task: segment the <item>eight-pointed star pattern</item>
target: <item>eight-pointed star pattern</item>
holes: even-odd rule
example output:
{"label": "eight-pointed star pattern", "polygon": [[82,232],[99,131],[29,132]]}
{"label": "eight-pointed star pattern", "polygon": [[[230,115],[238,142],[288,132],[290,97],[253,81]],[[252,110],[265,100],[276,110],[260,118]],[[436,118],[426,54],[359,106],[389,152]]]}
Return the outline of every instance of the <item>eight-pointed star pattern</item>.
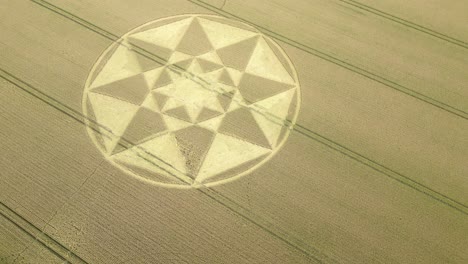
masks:
{"label": "eight-pointed star pattern", "polygon": [[[238,175],[258,165],[277,150],[287,135],[289,127],[285,126],[285,121],[296,119],[299,99],[299,88],[292,65],[274,42],[249,26],[220,17],[201,15],[186,15],[160,20],[143,26],[125,35],[119,43],[108,49],[97,63],[88,81],[84,99],[85,113],[99,124],[98,133],[89,130],[102,152],[111,160],[134,175],[159,183],[192,186],[214,183]],[[162,65],[138,50],[153,54],[167,62]]]}

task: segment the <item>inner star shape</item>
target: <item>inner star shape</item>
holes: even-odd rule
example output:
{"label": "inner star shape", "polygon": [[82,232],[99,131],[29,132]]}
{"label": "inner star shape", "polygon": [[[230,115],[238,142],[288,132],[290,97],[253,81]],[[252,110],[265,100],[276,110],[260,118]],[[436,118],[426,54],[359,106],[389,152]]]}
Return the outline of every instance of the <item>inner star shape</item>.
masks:
{"label": "inner star shape", "polygon": [[105,51],[89,75],[83,98],[83,110],[87,117],[88,132],[94,142],[108,160],[127,173],[148,183],[181,188],[205,187],[227,182],[247,174],[259,167],[272,157],[283,145],[297,118],[300,100],[299,85],[294,67],[282,49],[275,42],[252,27],[240,22],[216,16],[204,15],[182,15],[154,21],[132,30]]}
{"label": "inner star shape", "polygon": [[[204,115],[204,111],[209,112],[213,115],[220,114],[226,112],[221,103],[222,103],[223,98],[220,98],[220,92],[232,91],[235,88],[227,89],[218,85],[223,69],[208,73],[205,73],[201,68],[197,60],[194,59],[187,71],[192,74],[190,78],[183,75],[179,76],[175,73],[171,73],[173,79],[173,83],[157,89],[156,91],[161,94],[165,95],[169,98],[162,111],[170,114],[173,110],[182,107],[186,112],[188,116],[188,121],[195,123],[209,119]],[[178,114],[182,116],[177,116],[177,111],[175,116],[184,120],[183,112]],[[224,98],[228,100],[231,98]],[[230,95],[224,95],[227,97]]]}

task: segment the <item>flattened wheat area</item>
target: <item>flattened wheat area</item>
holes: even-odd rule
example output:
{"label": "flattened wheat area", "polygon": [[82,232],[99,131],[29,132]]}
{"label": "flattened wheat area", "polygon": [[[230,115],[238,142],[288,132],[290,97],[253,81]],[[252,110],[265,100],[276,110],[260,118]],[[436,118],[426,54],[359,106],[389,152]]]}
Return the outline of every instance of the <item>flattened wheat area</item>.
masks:
{"label": "flattened wheat area", "polygon": [[467,3],[463,0],[443,1],[285,0],[102,0],[2,0],[0,10],[0,263],[375,263],[468,263],[468,30]]}

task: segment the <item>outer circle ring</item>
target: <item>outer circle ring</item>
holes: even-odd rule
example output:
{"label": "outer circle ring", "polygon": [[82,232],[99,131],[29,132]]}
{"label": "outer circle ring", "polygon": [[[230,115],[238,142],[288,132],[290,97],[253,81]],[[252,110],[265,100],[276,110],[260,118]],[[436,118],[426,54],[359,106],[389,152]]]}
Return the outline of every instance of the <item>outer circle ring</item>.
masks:
{"label": "outer circle ring", "polygon": [[[223,20],[228,20],[232,22],[241,24],[248,27],[270,41],[284,57],[289,65],[293,74],[293,77],[296,83],[296,93],[295,97],[296,105],[290,121],[290,127],[282,136],[281,140],[268,156],[250,168],[234,176],[217,181],[204,184],[194,185],[185,185],[159,182],[142,177],[121,165],[109,159],[109,162],[121,170],[133,177],[145,183],[166,188],[188,189],[210,187],[227,183],[238,179],[246,175],[251,173],[262,166],[272,158],[284,145],[291,131],[295,125],[300,111],[301,101],[301,89],[296,70],[290,58],[278,43],[262,33],[254,27],[242,21],[236,20],[215,15],[205,14],[192,14],[188,13],[179,15],[162,18],[151,21],[136,27],[125,34],[107,48],[99,57],[94,64],[89,73],[86,81],[82,99],[83,116],[88,117],[87,97],[88,91],[92,81],[93,81],[93,76],[98,68],[107,56],[113,50],[128,36],[135,33],[141,29],[150,26],[151,24],[181,17],[192,17],[196,16],[205,17],[212,17]],[[94,135],[96,133],[90,126],[90,120],[85,117],[85,123],[87,132],[92,141],[100,151],[103,156],[107,158],[107,154],[103,151]]]}

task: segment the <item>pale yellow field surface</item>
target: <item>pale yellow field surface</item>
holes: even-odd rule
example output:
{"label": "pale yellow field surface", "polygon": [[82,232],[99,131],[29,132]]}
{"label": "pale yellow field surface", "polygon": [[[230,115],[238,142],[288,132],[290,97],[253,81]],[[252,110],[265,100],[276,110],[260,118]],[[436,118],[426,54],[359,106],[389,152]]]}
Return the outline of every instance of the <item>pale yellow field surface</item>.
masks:
{"label": "pale yellow field surface", "polygon": [[468,1],[280,0],[102,0],[0,0],[0,263],[468,263]]}

